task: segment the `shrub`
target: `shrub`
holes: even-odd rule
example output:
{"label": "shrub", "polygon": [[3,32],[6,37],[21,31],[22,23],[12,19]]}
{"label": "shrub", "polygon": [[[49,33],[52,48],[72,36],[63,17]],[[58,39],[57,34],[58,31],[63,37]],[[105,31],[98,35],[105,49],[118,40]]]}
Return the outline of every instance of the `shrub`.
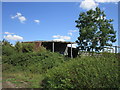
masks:
{"label": "shrub", "polygon": [[16,41],[15,48],[17,52],[22,52],[22,43],[21,43],[18,41],[17,43]]}
{"label": "shrub", "polygon": [[79,89],[82,88],[117,88],[118,86],[118,63],[117,58],[113,55],[108,58],[104,57],[96,57],[98,58],[92,57],[87,57],[77,58],[70,61],[64,63],[57,67],[52,68],[52,69],[47,72],[45,77],[42,83],[43,88],[64,88],[62,89],[75,88]]}
{"label": "shrub", "polygon": [[0,46],[3,46],[1,47],[2,51],[2,55],[7,56],[14,55],[12,54],[16,53],[14,46],[11,46],[13,45],[8,42],[9,41],[3,40],[4,41],[0,42]]}
{"label": "shrub", "polygon": [[57,53],[47,52],[41,53],[41,56],[37,57],[39,56],[30,58],[34,60],[34,62],[32,64],[34,65],[29,65],[28,68],[32,73],[41,73],[41,74],[46,72],[47,70],[60,65],[60,64],[64,62],[64,57],[61,55]]}
{"label": "shrub", "polygon": [[15,54],[16,52],[14,48],[15,47],[9,46],[2,46],[2,55],[9,56]]}
{"label": "shrub", "polygon": [[48,51],[43,51],[45,52],[39,52],[23,53],[15,53],[14,55],[8,56],[3,56],[3,63],[5,63],[10,64],[14,66],[21,67],[20,69],[24,71],[29,71],[33,73],[43,73],[47,71],[49,69],[55,67],[53,66],[57,66],[64,62],[64,57],[61,55],[57,53],[53,53]]}
{"label": "shrub", "polygon": [[2,72],[14,72],[12,73],[16,72],[19,72],[20,71],[19,67],[14,66],[10,64],[5,63],[3,64],[2,65]]}
{"label": "shrub", "polygon": [[[23,53],[29,52],[33,52],[34,50],[34,43],[19,43],[21,44],[21,48]],[[19,48],[20,48],[20,47],[19,46]]]}

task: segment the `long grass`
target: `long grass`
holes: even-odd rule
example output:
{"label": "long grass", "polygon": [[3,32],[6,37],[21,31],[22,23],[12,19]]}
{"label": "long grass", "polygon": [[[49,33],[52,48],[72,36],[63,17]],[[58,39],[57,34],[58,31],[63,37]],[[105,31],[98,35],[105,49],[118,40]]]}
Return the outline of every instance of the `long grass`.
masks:
{"label": "long grass", "polygon": [[[63,56],[62,56],[57,53],[44,52],[44,53],[25,54],[21,56],[22,55],[19,55],[13,59],[13,61],[16,60],[17,66],[14,62],[14,64],[10,64],[9,62],[3,63],[3,83],[7,81],[8,81],[18,86],[18,87],[29,88],[64,88],[62,89],[71,88],[114,88],[119,87],[118,82],[118,72],[119,74],[118,68],[119,68],[118,64],[119,60],[117,54],[103,53],[102,56],[83,56],[72,59],[68,58],[67,59]],[[26,61],[22,61],[22,65],[24,65],[24,67],[22,66],[20,60],[21,60],[23,59]],[[28,61],[29,63],[29,64],[27,63]],[[30,57],[25,57],[28,56]]]}

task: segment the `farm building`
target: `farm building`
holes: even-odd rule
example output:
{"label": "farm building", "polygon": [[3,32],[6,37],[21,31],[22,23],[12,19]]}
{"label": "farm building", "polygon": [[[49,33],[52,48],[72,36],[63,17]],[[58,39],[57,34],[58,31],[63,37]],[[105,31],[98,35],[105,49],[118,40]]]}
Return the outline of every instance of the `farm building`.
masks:
{"label": "farm building", "polygon": [[[35,45],[35,49],[36,49],[42,46],[46,48],[46,49],[51,51],[52,52],[59,52],[59,53],[72,58],[77,56],[78,52],[77,49],[72,47],[72,44],[75,44],[75,42],[70,42],[56,41],[29,41],[25,42],[21,42],[24,43],[34,43]],[[71,44],[71,47],[66,46],[69,44]]]}

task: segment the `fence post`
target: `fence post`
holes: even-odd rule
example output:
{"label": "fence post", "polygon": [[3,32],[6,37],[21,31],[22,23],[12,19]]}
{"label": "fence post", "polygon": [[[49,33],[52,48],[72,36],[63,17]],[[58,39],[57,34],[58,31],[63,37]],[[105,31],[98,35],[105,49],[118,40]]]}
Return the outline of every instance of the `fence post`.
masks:
{"label": "fence post", "polygon": [[71,45],[71,58],[73,58],[72,51],[72,42]]}
{"label": "fence post", "polygon": [[117,53],[117,46],[115,46],[115,53]]}
{"label": "fence post", "polygon": [[54,41],[52,44],[52,52],[54,52]]}

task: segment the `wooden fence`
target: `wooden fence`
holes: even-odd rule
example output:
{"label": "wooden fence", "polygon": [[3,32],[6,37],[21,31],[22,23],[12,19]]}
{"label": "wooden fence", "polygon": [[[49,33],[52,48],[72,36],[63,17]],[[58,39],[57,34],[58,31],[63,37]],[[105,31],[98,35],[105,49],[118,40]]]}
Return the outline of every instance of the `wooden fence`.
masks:
{"label": "wooden fence", "polygon": [[120,46],[113,46],[109,47],[104,47],[103,51],[101,52],[105,52],[116,53],[120,53]]}
{"label": "wooden fence", "polygon": [[92,53],[85,51],[80,51],[78,54],[82,56],[101,56],[103,54],[101,52],[105,52],[114,53],[120,53],[120,46],[112,46],[110,47],[104,47],[104,49],[100,52],[98,53]]}

